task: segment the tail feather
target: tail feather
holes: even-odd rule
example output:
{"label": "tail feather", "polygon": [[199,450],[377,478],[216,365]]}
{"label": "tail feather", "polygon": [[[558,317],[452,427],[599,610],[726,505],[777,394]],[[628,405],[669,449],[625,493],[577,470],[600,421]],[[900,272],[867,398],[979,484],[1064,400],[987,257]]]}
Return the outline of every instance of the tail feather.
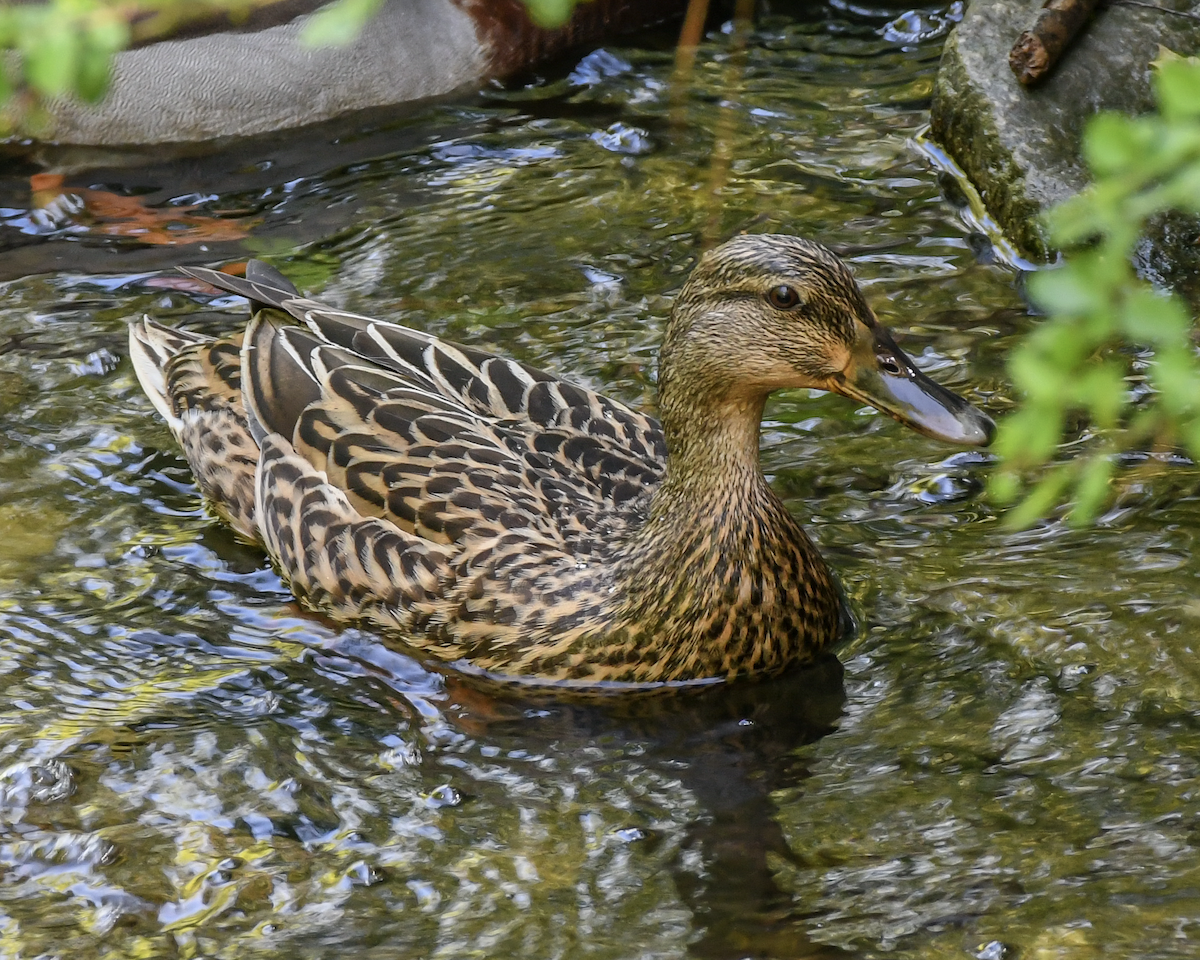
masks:
{"label": "tail feather", "polygon": [[167,390],[166,369],[171,360],[189,345],[207,341],[212,338],[201,335],[164,326],[145,316],[140,320],[130,325],[130,355],[138,380],[157,411],[167,422],[176,439],[180,438],[183,423],[175,411]]}
{"label": "tail feather", "polygon": [[225,291],[247,298],[250,302],[252,314],[268,307],[283,309],[285,301],[301,297],[296,287],[274,268],[258,260],[250,260],[247,264],[245,279],[205,267],[183,266],[177,268],[183,273]]}

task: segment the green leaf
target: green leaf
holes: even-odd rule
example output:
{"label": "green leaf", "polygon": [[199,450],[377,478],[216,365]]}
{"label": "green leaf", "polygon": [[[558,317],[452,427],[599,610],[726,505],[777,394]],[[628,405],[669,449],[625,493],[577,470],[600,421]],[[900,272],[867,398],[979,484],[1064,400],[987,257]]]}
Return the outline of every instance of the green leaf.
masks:
{"label": "green leaf", "polygon": [[1045,462],[1055,453],[1062,431],[1064,421],[1062,409],[1055,407],[1048,408],[1025,406],[1001,423],[994,445],[997,452],[1007,464],[1023,467],[1035,466]]}
{"label": "green leaf", "polygon": [[1200,159],[1185,167],[1167,181],[1162,188],[1163,198],[1168,206],[1193,212],[1200,212]]}
{"label": "green leaf", "polygon": [[93,17],[84,36],[75,81],[75,92],[85,100],[93,102],[100,100],[106,91],[110,80],[112,60],[115,54],[129,43],[129,30],[124,20],[110,11],[101,11],[98,16]]}
{"label": "green leaf", "polygon": [[1046,212],[1042,217],[1054,242],[1064,246],[1080,242],[1098,234],[1106,233],[1111,217],[1104,213],[1105,207],[1112,204],[1102,196],[1097,196],[1094,186]]}
{"label": "green leaf", "polygon": [[1153,383],[1158,390],[1163,406],[1168,413],[1179,418],[1200,409],[1200,367],[1189,345],[1178,346],[1162,350],[1156,356],[1151,372]]}
{"label": "green leaf", "polygon": [[1161,112],[1166,119],[1173,120],[1200,116],[1200,66],[1181,59],[1161,62],[1154,78],[1154,84]]}
{"label": "green leaf", "polygon": [[1053,505],[1060,500],[1076,469],[1074,462],[1059,465],[1036,484],[1028,496],[1004,518],[1003,525],[1006,529],[1017,530],[1026,528],[1049,512]]}
{"label": "green leaf", "polygon": [[1150,64],[1151,68],[1156,70],[1161,68],[1164,63],[1172,61],[1183,60],[1194,63],[1200,64],[1200,57],[1192,56],[1186,57],[1171,49],[1159,43],[1155,57]]}
{"label": "green leaf", "polygon": [[357,37],[370,19],[382,6],[384,0],[338,0],[313,14],[301,33],[301,43],[307,46],[329,46],[349,44]]}
{"label": "green leaf", "polygon": [[1023,348],[1014,353],[1009,362],[1009,369],[1015,384],[1033,403],[1049,401],[1057,403],[1068,380],[1068,371],[1042,352],[1032,348],[1036,344],[1030,344],[1028,348]]}
{"label": "green leaf", "polygon": [[87,43],[95,49],[113,55],[128,47],[130,40],[130,32],[128,24],[116,11],[102,10],[99,15],[92,17],[87,33]]}
{"label": "green leaf", "polygon": [[1127,388],[1123,368],[1112,361],[1108,361],[1091,367],[1076,380],[1074,393],[1076,402],[1087,408],[1096,426],[1102,429],[1110,429],[1116,425],[1121,411],[1127,402]]}
{"label": "green leaf", "polygon": [[1016,473],[1009,471],[993,472],[988,479],[987,488],[988,497],[994,502],[1002,505],[1006,505],[1014,501],[1020,492],[1021,484],[1020,478]]}
{"label": "green leaf", "polygon": [[8,106],[10,98],[14,95],[15,91],[10,70],[12,65],[0,54],[0,118],[3,118],[6,112],[4,108]]}
{"label": "green leaf", "polygon": [[1126,296],[1119,312],[1120,328],[1133,342],[1149,344],[1177,343],[1186,338],[1192,324],[1186,309],[1178,298],[1159,295],[1147,286],[1142,286]]}
{"label": "green leaf", "polygon": [[65,95],[73,90],[78,61],[80,42],[75,23],[70,20],[60,21],[54,20],[45,24],[45,29],[40,37],[32,38],[32,45],[26,49],[25,66],[27,79],[38,92],[50,97]]}
{"label": "green leaf", "polygon": [[1137,164],[1143,155],[1131,120],[1121,114],[1105,112],[1096,115],[1088,125],[1083,139],[1082,150],[1085,159],[1094,173],[1101,177],[1111,175]]}
{"label": "green leaf", "polygon": [[1188,451],[1193,460],[1200,461],[1200,418],[1191,423],[1186,435]]}
{"label": "green leaf", "polygon": [[1051,314],[1074,316],[1084,315],[1104,307],[1107,299],[1105,287],[1094,282],[1088,274],[1094,272],[1086,269],[1082,258],[1060,269],[1038,272],[1029,277],[1027,288],[1030,296],[1039,307]]}
{"label": "green leaf", "polygon": [[1108,492],[1114,469],[1112,461],[1109,456],[1099,454],[1092,457],[1084,467],[1075,489],[1075,502],[1068,516],[1068,521],[1072,527],[1081,527],[1090,524],[1094,519],[1098,511],[1108,499]]}
{"label": "green leaf", "polygon": [[85,48],[80,54],[74,87],[74,91],[82,99],[88,102],[98,102],[106,91],[109,83],[111,58],[107,52],[93,48]]}
{"label": "green leaf", "polygon": [[576,4],[576,0],[521,0],[525,5],[530,18],[537,26],[545,28],[555,28],[564,25],[570,17]]}

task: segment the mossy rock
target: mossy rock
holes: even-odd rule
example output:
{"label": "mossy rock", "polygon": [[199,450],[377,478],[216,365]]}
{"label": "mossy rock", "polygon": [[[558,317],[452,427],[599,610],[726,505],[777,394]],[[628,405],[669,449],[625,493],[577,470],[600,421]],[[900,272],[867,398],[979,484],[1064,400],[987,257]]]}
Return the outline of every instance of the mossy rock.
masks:
{"label": "mossy rock", "polygon": [[[1008,66],[1008,52],[1016,38],[1035,21],[1042,0],[975,0],[948,39],[937,79],[931,118],[933,137],[947,149],[978,190],[989,212],[1025,255],[1047,261],[1055,257],[1039,218],[1044,210],[1081,190],[1089,180],[1080,155],[1081,136],[1088,120],[1102,109],[1138,115],[1154,108],[1151,61],[1157,56],[1160,44],[1187,56],[1200,51],[1200,21],[1143,7],[1112,4],[1101,9],[1045,82],[1031,89],[1020,86]],[[1138,256],[1140,270],[1151,279],[1176,286],[1195,303],[1200,303],[1200,221],[1174,216],[1154,225]]]}

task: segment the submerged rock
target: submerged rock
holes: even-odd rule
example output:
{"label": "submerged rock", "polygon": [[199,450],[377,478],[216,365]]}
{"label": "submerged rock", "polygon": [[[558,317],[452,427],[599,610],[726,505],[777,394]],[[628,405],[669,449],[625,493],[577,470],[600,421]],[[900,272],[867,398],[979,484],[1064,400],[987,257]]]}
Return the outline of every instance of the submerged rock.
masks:
{"label": "submerged rock", "polygon": [[[1008,66],[1008,51],[1020,33],[1034,23],[1042,0],[974,0],[961,22],[947,40],[937,80],[931,118],[932,134],[958,163],[979,192],[988,211],[1025,254],[1044,261],[1055,257],[1038,217],[1043,210],[1081,190],[1089,180],[1079,153],[1086,121],[1103,109],[1135,114],[1153,109],[1150,65],[1161,44],[1185,56],[1200,51],[1200,21],[1144,7],[1113,4],[1105,6],[1079,36],[1047,80],[1035,88],[1021,87]],[[1183,285],[1194,302],[1199,294],[1200,248],[1196,245],[1197,225],[1174,218],[1154,226],[1148,246],[1139,253],[1142,269],[1151,279]]]}

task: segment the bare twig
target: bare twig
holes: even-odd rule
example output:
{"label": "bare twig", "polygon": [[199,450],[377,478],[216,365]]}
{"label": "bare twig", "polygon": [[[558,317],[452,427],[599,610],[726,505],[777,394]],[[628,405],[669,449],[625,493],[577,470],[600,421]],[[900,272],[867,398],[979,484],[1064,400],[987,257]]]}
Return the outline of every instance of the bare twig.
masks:
{"label": "bare twig", "polygon": [[675,72],[677,77],[686,79],[691,77],[697,50],[702,38],[704,25],[707,18],[709,0],[689,0],[676,51]]}
{"label": "bare twig", "polygon": [[1047,0],[1032,29],[1022,32],[1009,54],[1010,68],[1021,84],[1028,86],[1040,81],[1051,69],[1079,30],[1090,18],[1100,0]]}
{"label": "bare twig", "polygon": [[1193,13],[1189,11],[1184,11],[1176,10],[1140,0],[1110,0],[1110,4],[1116,4],[1141,7],[1172,15],[1200,21],[1200,14]]}

